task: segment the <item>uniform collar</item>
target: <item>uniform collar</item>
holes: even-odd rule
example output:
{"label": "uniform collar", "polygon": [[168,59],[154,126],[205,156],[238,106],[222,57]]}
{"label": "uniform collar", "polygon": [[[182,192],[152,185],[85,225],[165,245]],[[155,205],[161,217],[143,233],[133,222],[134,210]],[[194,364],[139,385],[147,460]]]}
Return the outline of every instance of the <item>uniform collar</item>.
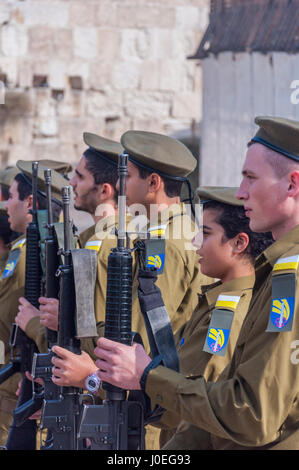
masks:
{"label": "uniform collar", "polygon": [[181,203],[171,205],[164,210],[158,213],[157,216],[153,217],[149,222],[149,227],[166,224],[170,221],[175,217],[183,215],[185,215],[187,212],[185,204],[181,202]]}
{"label": "uniform collar", "polygon": [[242,291],[253,288],[255,277],[254,275],[248,275],[250,276],[245,276],[228,281],[223,283],[220,281],[210,285],[201,287],[203,292],[209,306],[212,306],[216,304],[217,299],[219,295],[228,292]]}
{"label": "uniform collar", "polygon": [[296,245],[299,245],[299,225],[298,225],[284,235],[278,240],[271,245],[262,253],[256,258],[255,264],[255,268],[259,269],[266,264],[270,264],[273,267],[278,258],[288,251]]}

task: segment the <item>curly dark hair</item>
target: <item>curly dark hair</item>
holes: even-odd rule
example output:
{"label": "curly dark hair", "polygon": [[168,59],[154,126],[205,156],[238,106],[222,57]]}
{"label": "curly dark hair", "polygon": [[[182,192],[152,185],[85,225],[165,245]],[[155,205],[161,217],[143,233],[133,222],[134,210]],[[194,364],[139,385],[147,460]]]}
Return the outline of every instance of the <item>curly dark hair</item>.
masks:
{"label": "curly dark hair", "polygon": [[254,232],[249,228],[250,219],[245,214],[244,208],[241,206],[236,206],[215,201],[207,201],[203,207],[204,210],[209,209],[214,209],[218,212],[217,223],[223,227],[225,236],[228,239],[232,239],[239,233],[243,232],[247,234],[249,238],[249,242],[244,254],[248,256],[253,263],[255,258],[274,242],[271,232],[261,233]]}

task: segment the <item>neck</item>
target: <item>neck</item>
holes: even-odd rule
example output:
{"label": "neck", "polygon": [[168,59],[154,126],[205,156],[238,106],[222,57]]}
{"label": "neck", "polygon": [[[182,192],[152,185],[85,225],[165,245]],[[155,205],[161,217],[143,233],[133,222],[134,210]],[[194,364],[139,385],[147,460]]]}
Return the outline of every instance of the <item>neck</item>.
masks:
{"label": "neck", "polygon": [[221,278],[222,283],[227,282],[231,280],[247,276],[253,275],[255,271],[254,266],[249,263],[242,263],[242,261],[231,267],[231,268],[228,272],[224,274]]}
{"label": "neck", "polygon": [[180,197],[178,196],[171,198],[170,198],[166,196],[160,196],[162,197],[157,196],[154,200],[147,204],[145,204],[148,220],[152,220],[150,219],[154,217],[159,213],[160,213],[169,207],[175,204],[180,204]]}
{"label": "neck", "polygon": [[107,217],[112,216],[117,216],[118,212],[116,203],[112,202],[105,202],[107,203],[102,203],[98,205],[95,211],[91,214],[95,224],[100,221]]}
{"label": "neck", "polygon": [[284,224],[282,224],[278,227],[271,230],[273,238],[276,241],[282,237],[284,235],[290,231],[298,225],[299,225],[299,217],[298,220],[294,216],[294,219],[286,221]]}

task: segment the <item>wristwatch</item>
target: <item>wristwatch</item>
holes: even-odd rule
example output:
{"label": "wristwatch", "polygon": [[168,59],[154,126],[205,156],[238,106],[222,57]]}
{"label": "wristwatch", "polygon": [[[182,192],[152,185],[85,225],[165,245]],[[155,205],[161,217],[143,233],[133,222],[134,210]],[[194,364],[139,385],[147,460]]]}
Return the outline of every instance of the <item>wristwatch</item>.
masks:
{"label": "wristwatch", "polygon": [[85,381],[85,385],[87,390],[93,394],[96,394],[100,386],[101,380],[98,376],[96,372],[94,372],[94,373],[87,377]]}

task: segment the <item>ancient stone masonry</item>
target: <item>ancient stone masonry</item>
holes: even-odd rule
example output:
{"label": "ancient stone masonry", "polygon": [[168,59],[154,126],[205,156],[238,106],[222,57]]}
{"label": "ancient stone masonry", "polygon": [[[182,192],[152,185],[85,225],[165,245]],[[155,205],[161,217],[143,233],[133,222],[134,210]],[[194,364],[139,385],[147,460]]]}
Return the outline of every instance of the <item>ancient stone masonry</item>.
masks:
{"label": "ancient stone masonry", "polygon": [[94,132],[117,140],[126,129],[143,129],[166,133],[174,136],[190,132],[196,128],[201,118],[201,72],[198,62],[186,59],[194,52],[208,24],[210,0],[0,0],[0,82],[5,95],[0,108],[0,167],[20,159],[44,158],[67,159],[72,162],[76,161],[84,148],[82,131]]}

